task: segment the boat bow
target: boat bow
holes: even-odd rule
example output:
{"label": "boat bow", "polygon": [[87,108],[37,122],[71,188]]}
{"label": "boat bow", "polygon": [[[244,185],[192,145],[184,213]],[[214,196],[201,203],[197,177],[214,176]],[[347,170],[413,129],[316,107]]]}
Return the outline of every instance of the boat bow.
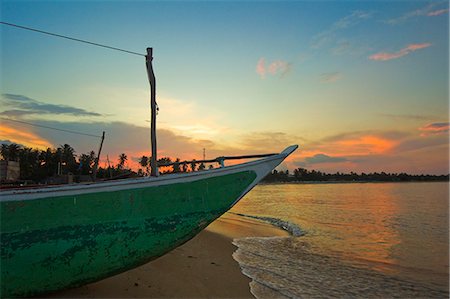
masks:
{"label": "boat bow", "polygon": [[228,210],[298,147],[290,146],[280,153],[254,161],[205,171],[96,183],[18,190],[1,191],[1,296],[6,297],[24,297],[90,283],[136,267],[164,254],[189,240],[209,224]]}

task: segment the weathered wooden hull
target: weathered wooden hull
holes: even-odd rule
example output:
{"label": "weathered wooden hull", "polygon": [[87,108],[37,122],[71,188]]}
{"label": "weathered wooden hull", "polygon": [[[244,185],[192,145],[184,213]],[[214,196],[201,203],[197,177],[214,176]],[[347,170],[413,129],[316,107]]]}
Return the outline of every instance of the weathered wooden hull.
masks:
{"label": "weathered wooden hull", "polygon": [[275,157],[231,167],[185,175],[170,175],[152,179],[135,179],[118,182],[54,188],[16,193],[10,191],[2,193],[1,208],[1,285],[2,297],[28,296],[86,284],[128,270],[160,256],[187,241],[230,208],[266,174],[283,160],[286,154]]}

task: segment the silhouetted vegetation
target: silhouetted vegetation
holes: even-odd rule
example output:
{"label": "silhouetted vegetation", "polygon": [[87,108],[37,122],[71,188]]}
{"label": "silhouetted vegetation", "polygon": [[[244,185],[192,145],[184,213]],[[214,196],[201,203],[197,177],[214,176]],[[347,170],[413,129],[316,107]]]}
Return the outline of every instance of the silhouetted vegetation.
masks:
{"label": "silhouetted vegetation", "polygon": [[354,172],[346,173],[341,173],[339,172],[332,174],[314,170],[309,170],[302,168],[296,168],[292,174],[287,171],[279,171],[275,170],[264,178],[263,182],[269,183],[272,182],[401,182],[424,181],[449,181],[449,175],[429,175],[425,174],[417,175],[413,175],[405,173],[388,173],[382,172],[380,173],[376,172],[367,174],[365,173],[358,174]]}
{"label": "silhouetted vegetation", "polygon": [[[1,160],[18,162],[20,166],[20,174],[19,181],[28,183],[47,184],[63,183],[59,178],[70,175],[74,182],[87,181],[92,180],[95,163],[97,157],[94,151],[77,155],[75,149],[67,144],[61,145],[56,149],[48,148],[44,150],[33,149],[15,144],[2,144],[0,150]],[[291,174],[287,171],[274,171],[264,178],[263,182],[309,182],[313,181],[322,182],[344,181],[351,182],[396,182],[419,181],[449,181],[449,175],[412,175],[404,173],[364,173],[358,174],[353,172],[329,174],[320,171],[298,168]],[[151,157],[142,156],[138,161],[141,168],[136,172],[127,167],[128,156],[123,152],[117,158],[117,164],[111,166],[108,158],[108,165],[103,167],[99,165],[96,177],[100,180],[142,176],[149,176]],[[174,162],[168,157],[163,157],[158,160],[160,174],[179,173],[197,171],[202,171],[206,169],[212,169],[214,165],[207,165],[194,161],[181,161],[177,157]]]}
{"label": "silhouetted vegetation", "polygon": [[[94,151],[77,155],[74,148],[67,144],[61,145],[56,149],[48,148],[44,150],[33,149],[15,144],[2,144],[0,150],[1,160],[18,162],[20,167],[20,175],[18,180],[23,183],[56,184],[68,181],[60,178],[70,175],[73,182],[88,181],[92,179],[93,171],[95,166],[96,156]],[[118,165],[109,165],[105,168],[99,167],[97,173],[97,178],[101,179],[125,176],[137,176],[137,173],[132,171],[126,167],[127,155],[122,153],[118,158]]]}
{"label": "silhouetted vegetation", "polygon": [[[20,175],[18,181],[19,183],[40,184],[55,184],[67,182],[60,178],[71,175],[73,182],[87,181],[92,180],[95,163],[97,157],[94,151],[77,155],[75,149],[67,144],[61,145],[56,149],[48,148],[45,150],[40,150],[13,144],[2,144],[0,150],[1,160],[18,162],[20,166]],[[111,165],[108,158],[108,165],[103,167],[98,166],[96,178],[100,180],[142,176],[146,176],[150,174],[151,164],[150,166],[151,157],[142,156],[138,161],[140,167],[136,173],[127,166],[128,157],[125,153],[121,153],[117,158],[117,164]],[[180,172],[200,171],[205,169],[205,165],[194,161],[188,162],[176,158],[174,165],[168,166],[159,166],[160,175]],[[168,157],[163,157],[158,160],[158,165],[164,165],[171,164],[172,160]],[[3,179],[2,183],[10,183]]]}

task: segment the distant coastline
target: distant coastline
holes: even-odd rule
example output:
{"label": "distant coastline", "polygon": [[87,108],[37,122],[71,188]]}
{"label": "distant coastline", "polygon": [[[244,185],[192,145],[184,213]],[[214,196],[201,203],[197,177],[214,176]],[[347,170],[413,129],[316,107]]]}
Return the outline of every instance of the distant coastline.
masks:
{"label": "distant coastline", "polygon": [[275,170],[264,178],[261,184],[280,183],[297,183],[306,184],[329,183],[364,183],[387,182],[449,182],[449,174],[445,175],[431,175],[427,174],[415,175],[404,173],[387,173],[383,172],[379,173],[377,172],[368,174],[364,173],[358,174],[353,172],[349,173],[342,173],[338,172],[333,174],[323,172],[315,170],[309,170],[302,168],[297,168],[292,174],[287,171],[279,171]]}
{"label": "distant coastline", "polygon": [[[93,150],[87,153],[75,154],[75,149],[68,144],[61,145],[57,148],[48,148],[44,150],[34,149],[13,143],[2,143],[0,149],[0,167],[1,171],[0,184],[3,188],[8,186],[38,184],[65,184],[73,182],[80,182],[93,181],[93,173],[96,172],[95,177],[99,180],[147,176],[150,172],[150,157],[142,156],[139,160],[139,168],[137,172],[129,168],[126,164],[128,157],[125,153],[120,154],[115,165],[107,156],[107,162],[102,168],[98,163],[99,157]],[[449,174],[443,175],[433,175],[427,174],[415,175],[404,173],[394,173],[376,172],[367,174],[363,173],[358,174],[353,172],[347,173],[338,172],[333,174],[323,172],[316,170],[309,170],[302,168],[297,168],[292,172],[275,170],[263,179],[262,184],[273,183],[332,183],[393,182],[416,182],[449,181]],[[171,167],[160,166],[160,174],[197,171],[204,171],[214,168],[212,164],[207,165],[196,161],[182,161],[178,158],[174,159],[163,157],[157,160],[163,165],[173,162]]]}
{"label": "distant coastline", "polygon": [[321,184],[325,185],[338,184],[357,184],[388,183],[420,183],[439,182],[443,183],[444,182],[449,182],[445,180],[430,180],[428,181],[274,181],[270,182],[262,181],[257,185],[280,185],[295,184],[308,185]]}

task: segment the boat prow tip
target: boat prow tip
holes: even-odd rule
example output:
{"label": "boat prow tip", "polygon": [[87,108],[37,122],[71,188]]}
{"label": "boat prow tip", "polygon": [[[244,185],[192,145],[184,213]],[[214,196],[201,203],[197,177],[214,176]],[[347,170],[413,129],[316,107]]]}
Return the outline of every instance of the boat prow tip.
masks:
{"label": "boat prow tip", "polygon": [[281,154],[286,156],[286,157],[288,156],[298,148],[298,145],[292,145],[288,147],[281,152]]}

